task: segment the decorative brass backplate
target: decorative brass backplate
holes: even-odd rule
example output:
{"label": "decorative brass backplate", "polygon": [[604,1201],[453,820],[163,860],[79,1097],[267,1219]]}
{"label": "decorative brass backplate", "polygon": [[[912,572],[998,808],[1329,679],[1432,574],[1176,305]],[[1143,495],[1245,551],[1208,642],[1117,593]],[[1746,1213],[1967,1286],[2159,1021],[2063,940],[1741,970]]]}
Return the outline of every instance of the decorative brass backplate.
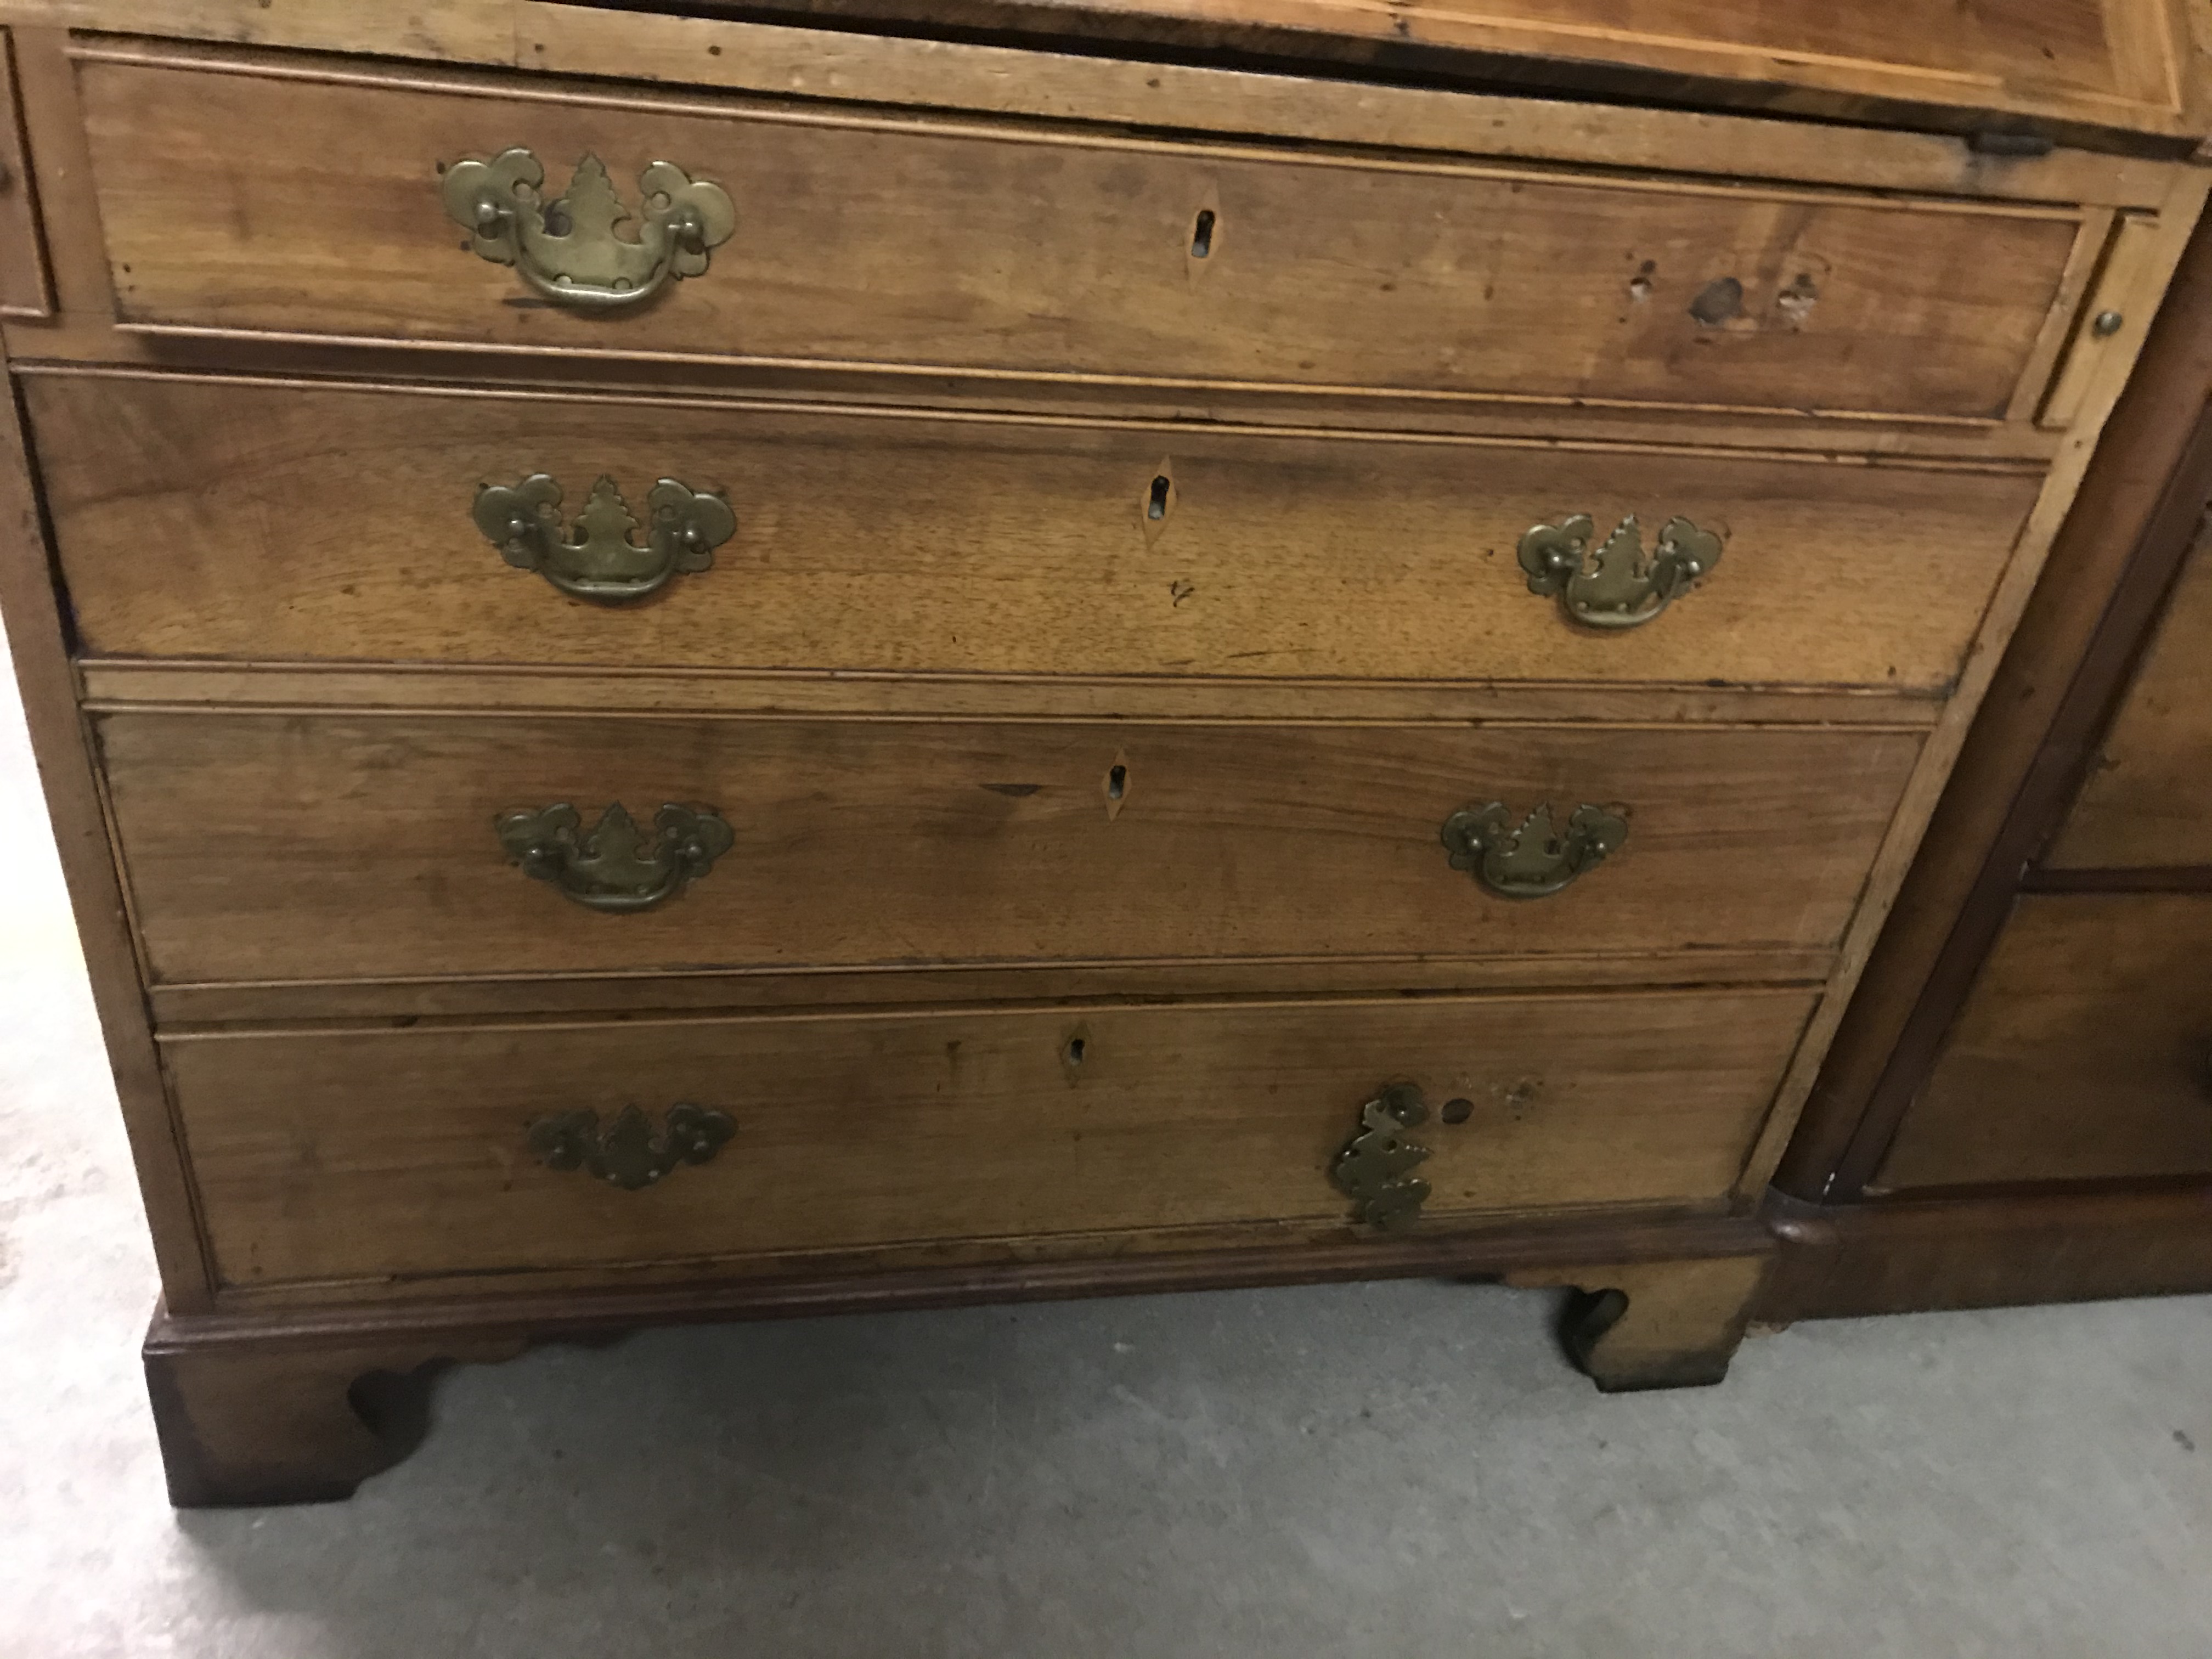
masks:
{"label": "decorative brass backplate", "polygon": [[512,566],[540,574],[562,592],[597,603],[618,605],[656,593],[678,573],[695,573],[712,567],[714,550],[735,533],[737,520],[726,500],[665,477],[657,482],[648,495],[645,546],[632,540],[639,525],[611,477],[599,477],[574,526],[574,538],[566,534],[559,509],[564,493],[550,475],[532,474],[517,485],[480,487],[471,511],[476,526]]}
{"label": "decorative brass backplate", "polygon": [[1539,804],[1516,827],[1510,808],[1494,800],[1480,807],[1463,809],[1452,814],[1442,826],[1440,837],[1454,868],[1468,871],[1483,885],[1503,896],[1524,900],[1557,893],[1620,848],[1629,830],[1626,819],[1603,808],[1586,804],[1577,806],[1562,831],[1555,824],[1550,803]]}
{"label": "decorative brass backplate", "polygon": [[1650,623],[1720,561],[1723,538],[1680,517],[1669,519],[1661,531],[1656,550],[1646,558],[1637,518],[1626,517],[1592,556],[1589,553],[1595,526],[1590,515],[1577,514],[1558,525],[1540,524],[1526,532],[1519,543],[1518,557],[1532,593],[1559,596],[1565,613],[1576,623],[1597,629],[1620,629]]}
{"label": "decorative brass backplate", "polygon": [[736,1124],[726,1113],[680,1102],[667,1111],[665,1131],[657,1134],[647,1116],[635,1105],[629,1105],[603,1128],[596,1111],[569,1112],[538,1120],[529,1126],[526,1143],[531,1152],[549,1168],[562,1170],[583,1169],[599,1180],[626,1190],[636,1190],[659,1182],[682,1164],[704,1164],[735,1134]]}
{"label": "decorative brass backplate", "polygon": [[1361,1127],[1332,1162],[1329,1172],[1334,1185],[1354,1200],[1354,1221],[1387,1231],[1401,1231],[1410,1227],[1431,1190],[1429,1182],[1408,1173],[1430,1157],[1429,1149],[1413,1141],[1407,1132],[1425,1121],[1429,1112],[1417,1088],[1403,1083],[1387,1085],[1360,1108]]}
{"label": "decorative brass backplate", "polygon": [[707,808],[670,803],[655,814],[653,845],[647,852],[641,829],[618,801],[607,808],[596,826],[585,832],[577,808],[566,803],[501,814],[495,826],[501,844],[527,875],[554,884],[566,895],[592,909],[612,912],[640,911],[660,903],[709,872],[715,860],[732,846],[735,836],[726,822]]}
{"label": "decorative brass backplate", "polygon": [[[728,195],[714,183],[693,180],[680,167],[655,161],[640,174],[642,209],[635,213],[622,203],[600,159],[587,153],[577,165],[566,196],[544,199],[544,167],[531,150],[509,148],[489,162],[464,160],[446,169],[440,189],[448,216],[471,231],[473,252],[491,263],[513,266],[534,291],[565,307],[603,310],[639,306],[679,279],[705,273],[710,250],[729,240],[735,228],[735,210]],[[617,227],[635,224],[635,240],[617,234]]]}

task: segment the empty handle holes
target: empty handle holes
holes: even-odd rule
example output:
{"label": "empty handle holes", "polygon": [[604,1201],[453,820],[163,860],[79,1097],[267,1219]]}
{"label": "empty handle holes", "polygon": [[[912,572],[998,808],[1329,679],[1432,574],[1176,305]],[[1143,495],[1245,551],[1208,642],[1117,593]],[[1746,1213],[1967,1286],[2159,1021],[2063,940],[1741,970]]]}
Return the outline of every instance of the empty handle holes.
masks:
{"label": "empty handle holes", "polygon": [[1189,254],[1194,259],[1206,259],[1212,253],[1217,216],[1212,209],[1199,210],[1194,222]]}

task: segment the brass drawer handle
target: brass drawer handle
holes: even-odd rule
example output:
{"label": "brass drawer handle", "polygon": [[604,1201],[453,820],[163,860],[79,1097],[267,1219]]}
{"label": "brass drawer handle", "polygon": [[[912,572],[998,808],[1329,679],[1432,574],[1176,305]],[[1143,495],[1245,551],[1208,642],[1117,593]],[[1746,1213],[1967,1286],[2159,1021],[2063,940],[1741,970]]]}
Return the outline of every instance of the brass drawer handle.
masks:
{"label": "brass drawer handle", "polygon": [[667,1111],[665,1131],[657,1134],[647,1116],[635,1105],[629,1105],[602,1129],[596,1111],[571,1112],[537,1120],[527,1129],[527,1149],[545,1166],[558,1170],[585,1169],[596,1178],[625,1190],[637,1190],[657,1182],[684,1164],[705,1164],[735,1134],[735,1122],[723,1112],[679,1102]]}
{"label": "brass drawer handle", "polygon": [[[530,288],[556,303],[576,309],[610,310],[641,305],[678,279],[706,272],[711,250],[729,240],[735,228],[735,211],[728,194],[712,182],[693,180],[680,167],[655,161],[640,174],[642,209],[635,212],[622,203],[600,159],[587,153],[577,165],[566,196],[544,199],[544,167],[530,149],[514,147],[488,162],[464,160],[445,169],[440,190],[448,216],[471,231],[473,252],[491,263],[514,267]],[[617,234],[617,227],[635,223],[635,240]]]}
{"label": "brass drawer handle", "polygon": [[1328,1170],[1332,1183],[1354,1203],[1353,1221],[1393,1232],[1411,1227],[1431,1188],[1428,1181],[1410,1173],[1430,1157],[1429,1149],[1411,1139],[1410,1132],[1428,1120],[1428,1109],[1417,1087],[1403,1083],[1387,1085],[1360,1108],[1360,1128],[1334,1159]]}
{"label": "brass drawer handle", "polygon": [[1646,558],[1637,518],[1626,516],[1591,556],[1589,552],[1595,526],[1590,515],[1577,514],[1558,525],[1540,524],[1526,532],[1518,545],[1518,557],[1532,593],[1559,596],[1564,611],[1571,621],[1597,629],[1620,629],[1641,626],[1654,619],[1719,562],[1723,538],[1681,517],[1670,518],[1661,530],[1656,550]]}
{"label": "brass drawer handle", "polygon": [[1512,811],[1502,802],[1493,801],[1480,808],[1467,808],[1453,813],[1442,826],[1441,837],[1453,868],[1467,871],[1492,891],[1508,898],[1529,899],[1556,894],[1620,848],[1629,828],[1624,817],[1588,803],[1577,807],[1563,830],[1555,824],[1550,803],[1540,804],[1516,826]]}
{"label": "brass drawer handle", "polygon": [[486,485],[479,488],[471,513],[477,528],[516,568],[536,572],[562,592],[601,605],[630,604],[658,592],[677,574],[709,569],[715,549],[729,539],[738,526],[732,509],[721,495],[695,491],[676,479],[660,478],[647,497],[646,545],[639,547],[632,538],[639,525],[611,477],[599,477],[570,536],[559,512],[564,492],[552,477],[539,472],[513,486]]}
{"label": "brass drawer handle", "polygon": [[708,872],[716,860],[733,845],[734,835],[727,823],[708,808],[665,804],[655,815],[653,848],[647,852],[639,826],[618,801],[610,805],[592,830],[584,831],[577,808],[566,803],[503,813],[495,820],[498,836],[511,859],[532,878],[552,883],[570,898],[591,908],[617,914],[640,911],[659,905]]}

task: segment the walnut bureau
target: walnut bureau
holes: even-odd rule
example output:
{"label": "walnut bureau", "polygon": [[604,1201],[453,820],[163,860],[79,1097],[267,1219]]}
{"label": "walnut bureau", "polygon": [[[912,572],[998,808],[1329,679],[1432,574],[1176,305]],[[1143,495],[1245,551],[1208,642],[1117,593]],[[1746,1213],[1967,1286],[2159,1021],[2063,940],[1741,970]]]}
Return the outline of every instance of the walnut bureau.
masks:
{"label": "walnut bureau", "polygon": [[659,1321],[1425,1273],[1573,1287],[1570,1351],[1608,1389],[1717,1381],[1772,1261],[1759,1197],[2206,195],[2200,9],[2152,0],[1853,9],[1564,6],[1376,12],[1319,4],[833,6],[803,29],[710,14],[467,0],[401,13],[310,0],[9,0],[0,283],[15,442],[1,596],[143,1182],[163,1286],[145,1360],[174,1498],[190,1504],[339,1497],[387,1461],[374,1379]]}

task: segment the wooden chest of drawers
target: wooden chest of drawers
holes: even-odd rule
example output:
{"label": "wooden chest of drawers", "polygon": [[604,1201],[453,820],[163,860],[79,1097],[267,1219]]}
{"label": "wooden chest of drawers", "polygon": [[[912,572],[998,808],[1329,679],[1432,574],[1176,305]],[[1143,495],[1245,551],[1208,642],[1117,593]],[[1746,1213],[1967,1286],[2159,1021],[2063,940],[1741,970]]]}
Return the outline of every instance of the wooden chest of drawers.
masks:
{"label": "wooden chest of drawers", "polygon": [[1206,69],[1194,22],[1115,3],[1064,23],[1148,44],[1142,57],[933,40],[926,11],[884,34],[479,0],[398,32],[347,7],[5,3],[22,151],[6,206],[4,337],[21,434],[3,597],[143,1176],[165,1281],[149,1374],[179,1502],[340,1494],[386,1455],[347,1403],[353,1378],[581,1330],[846,1306],[1437,1272],[1577,1287],[1570,1348],[1608,1389],[1717,1380],[1771,1253],[1754,1212],[1840,1012],[2206,192],[2193,18],[2160,3],[2106,7],[2100,47],[2047,51],[2025,3],[1899,49],[1878,17],[1784,29],[1792,122],[1711,112],[1758,97],[1725,33],[1650,12],[1579,68],[1545,18],[1428,16],[1398,66],[1465,86],[1489,67],[1630,100],[1577,104],[1311,71],[1368,52],[1356,19],[1248,19],[1252,69]]}

